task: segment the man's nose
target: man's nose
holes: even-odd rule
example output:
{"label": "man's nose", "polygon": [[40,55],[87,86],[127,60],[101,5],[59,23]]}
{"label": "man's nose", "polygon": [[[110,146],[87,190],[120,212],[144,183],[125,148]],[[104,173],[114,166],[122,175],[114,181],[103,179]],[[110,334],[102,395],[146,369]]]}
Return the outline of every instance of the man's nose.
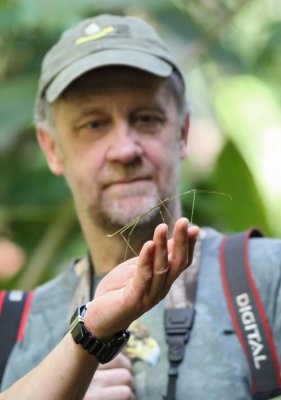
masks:
{"label": "man's nose", "polygon": [[120,122],[116,124],[112,132],[110,144],[107,153],[107,159],[110,161],[117,161],[126,164],[130,163],[141,157],[142,153],[142,147],[137,132],[126,122]]}

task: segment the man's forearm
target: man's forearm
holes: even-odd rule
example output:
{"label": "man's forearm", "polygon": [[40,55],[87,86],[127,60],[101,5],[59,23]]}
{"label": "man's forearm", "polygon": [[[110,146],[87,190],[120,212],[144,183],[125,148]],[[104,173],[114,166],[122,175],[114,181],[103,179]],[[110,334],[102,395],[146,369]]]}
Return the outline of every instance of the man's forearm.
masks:
{"label": "man's forearm", "polygon": [[39,400],[58,400],[65,399],[78,400],[83,399],[84,395],[93,376],[99,364],[97,360],[86,352],[81,346],[77,346],[70,334],[68,333],[55,349],[45,358],[43,362],[17,382],[11,387],[0,395],[0,400]]}

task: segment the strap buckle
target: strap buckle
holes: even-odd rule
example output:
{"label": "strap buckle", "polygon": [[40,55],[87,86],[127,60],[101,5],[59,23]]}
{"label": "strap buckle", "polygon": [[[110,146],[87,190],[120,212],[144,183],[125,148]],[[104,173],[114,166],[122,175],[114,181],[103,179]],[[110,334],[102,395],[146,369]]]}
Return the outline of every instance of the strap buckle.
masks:
{"label": "strap buckle", "polygon": [[188,307],[190,308],[166,309],[165,312],[165,320],[166,340],[168,344],[169,348],[169,361],[172,363],[179,363],[183,359],[184,353],[185,345],[189,339],[190,335],[190,331],[193,323],[195,312],[194,307]]}

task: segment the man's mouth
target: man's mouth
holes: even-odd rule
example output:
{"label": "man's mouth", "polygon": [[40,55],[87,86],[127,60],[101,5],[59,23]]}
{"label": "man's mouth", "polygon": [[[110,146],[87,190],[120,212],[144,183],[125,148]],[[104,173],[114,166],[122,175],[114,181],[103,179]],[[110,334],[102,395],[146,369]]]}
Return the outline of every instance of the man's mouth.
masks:
{"label": "man's mouth", "polygon": [[145,182],[150,181],[151,181],[151,178],[145,177],[138,177],[140,178],[126,179],[115,180],[106,184],[105,183],[105,188],[113,186],[119,186],[117,185],[123,186],[136,184]]}

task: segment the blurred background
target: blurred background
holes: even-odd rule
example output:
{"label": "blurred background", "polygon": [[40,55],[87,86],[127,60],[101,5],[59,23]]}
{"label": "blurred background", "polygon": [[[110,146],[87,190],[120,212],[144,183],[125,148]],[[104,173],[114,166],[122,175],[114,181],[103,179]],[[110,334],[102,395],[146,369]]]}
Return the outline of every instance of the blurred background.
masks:
{"label": "blurred background", "polygon": [[[75,1],[65,0],[0,0],[0,287],[29,289],[51,278],[63,269],[71,257],[84,254],[85,248],[64,180],[50,174],[36,143],[32,119],[32,111],[41,62],[45,53],[63,31],[82,18],[102,13],[140,16],[152,23],[174,52],[185,75],[192,116],[191,123],[189,157],[183,164],[181,192],[193,191],[181,197],[186,216],[191,216],[194,188],[196,193],[193,221],[201,225],[209,225],[226,232],[242,230],[250,226],[257,226],[268,236],[281,237],[281,227],[279,219],[281,193],[281,2],[274,0],[92,0]],[[223,192],[231,196],[232,200],[223,195],[207,193],[203,191]]]}

